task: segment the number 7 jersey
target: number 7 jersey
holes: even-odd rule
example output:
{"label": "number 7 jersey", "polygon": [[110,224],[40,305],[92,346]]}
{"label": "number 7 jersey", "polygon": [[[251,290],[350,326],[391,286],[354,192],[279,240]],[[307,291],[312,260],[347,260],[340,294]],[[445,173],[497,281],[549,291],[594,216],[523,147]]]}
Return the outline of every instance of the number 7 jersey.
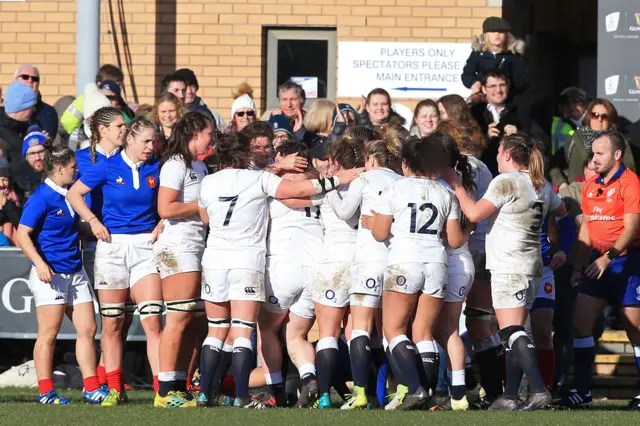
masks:
{"label": "number 7 jersey", "polygon": [[486,239],[487,268],[491,271],[506,274],[517,274],[541,277],[543,269],[541,253],[540,234],[543,221],[549,210],[554,211],[560,206],[561,200],[547,181],[537,193],[527,171],[502,173],[493,179],[483,198],[495,206],[498,210],[489,219],[489,226]]}
{"label": "number 7 jersey", "polygon": [[442,237],[442,231],[447,220],[459,220],[460,210],[454,196],[440,183],[431,179],[420,177],[406,177],[397,181],[391,190],[385,193],[377,211],[380,214],[393,216],[388,264],[392,265],[409,262],[428,263],[447,263],[447,256]]}

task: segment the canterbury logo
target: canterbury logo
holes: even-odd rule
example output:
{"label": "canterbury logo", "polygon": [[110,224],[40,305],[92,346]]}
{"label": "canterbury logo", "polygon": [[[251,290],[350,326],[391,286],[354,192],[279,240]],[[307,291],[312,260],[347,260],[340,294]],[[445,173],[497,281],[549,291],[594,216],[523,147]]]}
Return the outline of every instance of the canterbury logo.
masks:
{"label": "canterbury logo", "polygon": [[256,288],[254,287],[245,287],[244,290],[245,294],[256,294]]}

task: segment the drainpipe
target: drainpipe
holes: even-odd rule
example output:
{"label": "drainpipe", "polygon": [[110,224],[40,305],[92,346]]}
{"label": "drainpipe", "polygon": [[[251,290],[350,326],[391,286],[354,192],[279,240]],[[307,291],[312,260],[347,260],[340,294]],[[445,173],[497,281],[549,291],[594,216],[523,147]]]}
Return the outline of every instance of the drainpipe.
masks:
{"label": "drainpipe", "polygon": [[86,84],[95,81],[95,77],[99,68],[100,34],[100,0],[77,0],[77,50],[76,54],[77,68],[76,78],[77,84],[77,95],[83,94]]}

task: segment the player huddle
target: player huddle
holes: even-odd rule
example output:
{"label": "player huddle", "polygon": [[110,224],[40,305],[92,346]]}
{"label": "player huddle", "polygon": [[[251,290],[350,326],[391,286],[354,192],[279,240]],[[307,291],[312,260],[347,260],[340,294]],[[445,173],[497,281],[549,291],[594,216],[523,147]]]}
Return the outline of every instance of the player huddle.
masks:
{"label": "player huddle", "polygon": [[[29,283],[38,309],[39,338],[34,351],[42,403],[68,404],[53,388],[51,367],[55,337],[66,312],[78,329],[78,359],[85,382],[84,400],[111,407],[126,400],[122,382],[122,347],[131,310],[137,307],[147,339],[147,353],[155,380],[155,407],[214,406],[229,368],[235,380],[235,407],[286,406],[284,350],[300,375],[297,407],[331,408],[330,390],[341,367],[340,339],[346,335],[353,390],[341,409],[357,409],[379,404],[386,410],[443,409],[432,402],[438,379],[439,362],[438,343],[446,350],[452,410],[465,410],[483,403],[493,408],[533,410],[551,404],[551,396],[538,367],[536,352],[524,324],[536,298],[544,268],[541,252],[541,229],[547,214],[565,217],[564,205],[543,177],[543,156],[530,138],[520,133],[503,137],[497,158],[501,174],[496,179],[475,155],[480,151],[452,120],[444,122],[429,136],[399,144],[391,134],[374,137],[373,132],[355,131],[332,145],[325,174],[318,174],[305,144],[293,142],[277,147],[275,165],[292,156],[302,157],[307,168],[277,173],[282,167],[256,170],[249,141],[242,133],[225,134],[216,144],[216,172],[207,176],[207,168],[199,159],[213,142],[214,125],[201,113],[190,112],[177,123],[162,159],[154,157],[154,127],[146,119],[135,119],[127,126],[116,108],[98,109],[91,122],[91,147],[74,153],[66,148],[47,146],[45,165],[48,178],[26,205],[19,230],[21,247],[34,264]],[[106,386],[99,383],[93,341],[96,327],[89,281],[80,258],[95,258],[93,283],[102,319],[101,363],[106,371]],[[187,376],[203,308],[209,328],[200,353],[200,393],[194,396],[187,388]],[[481,384],[476,383],[458,325],[466,302],[466,320],[480,369]],[[248,394],[256,354],[270,395],[258,398]],[[523,371],[528,378],[532,393],[521,407],[515,400]],[[321,337],[314,347],[306,336],[316,320]],[[82,232],[94,237],[81,254],[78,241]],[[385,399],[387,379],[397,390]],[[505,346],[506,350],[506,385],[502,377]],[[160,315],[166,310],[164,329]]]}

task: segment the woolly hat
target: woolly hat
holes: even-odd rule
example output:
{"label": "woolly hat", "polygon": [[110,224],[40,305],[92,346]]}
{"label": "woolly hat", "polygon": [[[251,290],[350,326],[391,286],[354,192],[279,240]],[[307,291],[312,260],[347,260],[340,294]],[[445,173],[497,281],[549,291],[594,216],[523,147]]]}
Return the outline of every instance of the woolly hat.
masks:
{"label": "woolly hat", "polygon": [[85,88],[85,98],[83,106],[84,128],[85,135],[90,138],[91,134],[90,125],[90,119],[97,110],[104,107],[112,106],[111,102],[104,94],[100,93],[96,83],[89,83]]}
{"label": "woolly hat", "polygon": [[242,108],[246,108],[251,110],[256,111],[256,106],[254,100],[247,94],[243,94],[234,100],[232,104],[231,111],[232,120],[238,110]]}
{"label": "woolly hat", "polygon": [[287,133],[291,136],[293,136],[291,129],[290,122],[289,118],[282,114],[278,114],[270,117],[268,121],[274,131],[274,133],[279,131],[283,131]]}
{"label": "woolly hat", "polygon": [[193,85],[196,86],[196,90],[198,90],[199,86],[197,78],[195,74],[191,69],[185,68],[184,69],[180,69],[173,73],[180,76],[187,82],[185,83],[189,86]]}
{"label": "woolly hat", "polygon": [[483,23],[483,33],[492,32],[498,32],[507,33],[511,32],[511,28],[508,22],[502,18],[496,17],[488,17]]}
{"label": "woolly hat", "polygon": [[28,128],[28,133],[23,140],[22,151],[22,156],[25,157],[29,148],[40,145],[44,145],[48,138],[47,137],[38,126],[33,125]]}
{"label": "woolly hat", "polygon": [[19,82],[14,82],[8,86],[4,96],[5,108],[5,113],[14,113],[27,110],[37,104],[37,94],[31,87]]}

